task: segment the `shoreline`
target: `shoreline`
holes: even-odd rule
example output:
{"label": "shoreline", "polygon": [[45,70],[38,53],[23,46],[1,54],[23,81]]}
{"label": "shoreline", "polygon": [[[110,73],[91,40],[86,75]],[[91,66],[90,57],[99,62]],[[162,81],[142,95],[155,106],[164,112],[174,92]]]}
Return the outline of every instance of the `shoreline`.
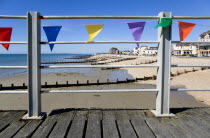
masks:
{"label": "shoreline", "polygon": [[[156,74],[157,68],[123,68],[119,69],[112,70],[90,69],[86,73],[76,72],[70,72],[42,73],[42,84],[44,84],[47,80],[48,84],[53,84],[57,81],[60,83],[66,83],[67,80],[70,83],[77,83],[77,80],[82,83],[87,81],[92,82],[97,82],[98,78],[101,81],[107,81],[108,78],[110,81],[115,80],[120,77],[120,79],[132,78],[146,76],[151,76]],[[80,95],[83,100],[85,100],[85,95],[88,95],[90,99],[89,100],[95,101],[102,107],[131,107],[134,108],[136,103],[137,107],[141,107],[140,105],[145,105],[141,108],[145,107],[154,108],[155,98],[153,94],[145,93],[150,96],[147,98],[152,99],[151,94],[153,96],[153,100],[145,102],[144,99],[144,93],[141,98],[141,93],[136,93],[140,101],[142,100],[146,103],[139,102],[141,103],[137,104],[137,101],[134,101],[135,97],[130,93],[98,93],[96,94],[84,94],[84,97],[82,94],[60,94],[61,96],[58,96],[62,99],[63,96],[64,100],[66,95],[70,100],[72,95],[77,99],[79,95]],[[200,70],[195,72],[191,72],[178,76],[172,78],[171,83],[171,87],[188,88],[186,89],[193,88],[197,89],[202,88],[208,88],[210,81],[210,70]],[[191,102],[190,105],[199,106],[210,106],[210,92],[171,92],[173,100],[172,105],[177,106],[190,106],[184,103]],[[147,81],[143,81],[125,84],[119,84],[92,86],[67,87],[55,88],[51,89],[63,89],[61,90],[70,89],[74,90],[85,89],[109,89],[144,88],[155,88],[156,80],[149,80]],[[201,59],[202,58],[196,59],[184,58],[172,57],[172,64],[195,64],[199,63],[200,65],[205,64],[210,64],[210,61]],[[26,75],[19,75],[15,76],[12,76],[0,79],[0,83],[9,84],[13,83],[16,85],[26,83],[27,79]],[[125,65],[138,64],[138,63],[150,60],[153,60],[157,57],[137,57],[136,59],[116,62],[108,63],[108,65],[115,65],[113,64],[121,65]],[[116,103],[111,97],[115,94],[118,98],[121,97],[121,100],[118,106],[112,105],[114,106],[108,105],[110,104],[105,102],[110,98],[112,99],[113,100],[109,102]],[[50,93],[51,100],[54,101],[59,94],[52,94]],[[96,55],[89,58],[97,58],[101,59],[104,55]],[[55,107],[58,106],[65,106],[64,102],[61,103],[63,104],[55,103]],[[75,107],[80,107],[71,101],[70,101],[70,103],[66,105],[75,105]],[[126,96],[130,97],[128,103],[122,100],[126,100]],[[82,107],[86,107],[84,102],[78,105]],[[172,72],[176,72],[178,68],[172,68]],[[101,95],[106,95],[104,99],[99,98]],[[179,70],[190,69],[192,68],[179,68]],[[90,102],[88,107],[91,107],[93,103]],[[15,108],[16,107],[11,105],[7,107]],[[1,107],[6,110],[6,105]],[[184,99],[191,99],[188,101],[184,101]],[[195,81],[199,78],[200,80],[199,82]],[[183,99],[181,104],[179,99]],[[25,96],[20,96],[20,100],[21,99]],[[127,103],[130,105],[125,106],[125,103]],[[50,108],[46,105],[45,109]],[[27,103],[23,102],[24,106]],[[111,58],[106,61],[112,60]],[[47,93],[42,95],[48,95]],[[98,97],[93,95],[99,95]],[[156,64],[155,62],[151,64]],[[6,99],[1,99],[4,101]],[[18,99],[13,99],[16,101]],[[14,94],[17,96],[18,94]],[[179,98],[177,99],[173,97]],[[101,101],[97,101],[100,99]],[[123,55],[120,56],[123,57]],[[194,81],[191,80],[194,79]]]}

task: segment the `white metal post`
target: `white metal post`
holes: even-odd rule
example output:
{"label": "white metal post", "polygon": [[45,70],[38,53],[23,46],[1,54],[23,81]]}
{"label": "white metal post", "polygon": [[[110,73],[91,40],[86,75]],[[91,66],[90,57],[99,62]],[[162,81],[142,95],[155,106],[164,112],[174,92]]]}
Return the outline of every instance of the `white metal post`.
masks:
{"label": "white metal post", "polygon": [[40,32],[41,27],[40,24],[40,14],[37,12],[28,12],[27,14],[28,34],[28,99],[29,103],[28,108],[28,114],[22,118],[25,119],[42,119],[42,118],[44,114],[41,114],[41,77],[40,58],[40,35],[41,37]]}
{"label": "white metal post", "polygon": [[[171,69],[171,42],[172,28],[171,26],[166,28],[160,27],[158,27],[158,39],[160,43],[159,42],[158,51],[158,55],[157,57],[158,63],[157,80],[157,87],[158,91],[156,97],[156,110],[152,110],[155,116],[159,117],[170,116],[175,116],[172,114],[170,114],[170,81],[171,73],[170,75]],[[164,17],[168,17],[168,18],[172,17],[172,13],[170,12],[160,12],[159,15],[160,18]]]}

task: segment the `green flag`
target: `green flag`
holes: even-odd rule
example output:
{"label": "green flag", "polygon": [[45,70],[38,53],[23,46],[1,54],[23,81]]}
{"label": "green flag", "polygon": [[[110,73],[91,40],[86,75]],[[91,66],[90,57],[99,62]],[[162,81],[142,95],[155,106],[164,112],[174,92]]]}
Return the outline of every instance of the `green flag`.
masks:
{"label": "green flag", "polygon": [[166,28],[170,26],[171,26],[172,22],[172,18],[161,18],[160,23],[156,26],[155,27],[155,28],[160,27]]}

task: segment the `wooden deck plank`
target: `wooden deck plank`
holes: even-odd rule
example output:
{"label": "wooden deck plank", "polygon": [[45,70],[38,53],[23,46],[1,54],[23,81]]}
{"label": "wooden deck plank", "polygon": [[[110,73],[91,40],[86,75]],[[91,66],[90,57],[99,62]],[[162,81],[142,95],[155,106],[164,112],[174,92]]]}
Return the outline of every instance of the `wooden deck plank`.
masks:
{"label": "wooden deck plank", "polygon": [[165,128],[169,130],[172,135],[176,138],[191,138],[192,136],[186,132],[172,121],[171,119],[164,119],[164,118],[160,120],[161,124],[164,124],[162,125],[166,127]]}
{"label": "wooden deck plank", "polygon": [[126,111],[127,110],[116,110],[115,112],[117,123],[119,129],[120,135],[123,138],[137,138],[137,136],[131,124],[130,119]]}
{"label": "wooden deck plank", "polygon": [[21,138],[25,137],[23,138],[30,137],[31,137],[36,130],[42,122],[42,120],[31,120],[33,121],[28,121],[28,123],[21,129],[20,130],[14,137],[14,138],[18,138],[23,137]]}
{"label": "wooden deck plank", "polygon": [[145,117],[146,121],[146,122],[150,128],[156,136],[156,137],[161,138],[171,138],[173,137],[169,130],[167,129],[166,128],[163,124],[161,124],[157,118],[153,117]]}
{"label": "wooden deck plank", "polygon": [[86,132],[85,137],[88,138],[101,138],[102,136],[101,126],[102,112],[101,110],[89,110],[88,119]]}
{"label": "wooden deck plank", "polygon": [[210,122],[209,124],[210,120],[210,114],[208,114],[205,110],[199,109],[200,110],[196,109],[190,109],[185,111],[181,113],[178,114],[185,115],[188,120],[194,120],[194,122],[197,122],[199,124],[203,126],[203,125],[209,127],[210,127]]}
{"label": "wooden deck plank", "polygon": [[200,129],[200,133],[201,132],[204,134],[209,136],[210,138],[210,128],[208,124],[205,124],[202,122],[201,121],[199,118],[191,117],[191,116],[187,114],[185,115],[177,114],[178,117],[182,120],[184,120],[190,122],[195,129],[198,128],[196,129]]}
{"label": "wooden deck plank", "polygon": [[65,137],[65,136],[67,133],[68,129],[70,126],[70,124],[73,119],[74,115],[74,111],[68,111],[60,114],[56,125],[49,136],[49,138],[61,138]]}
{"label": "wooden deck plank", "polygon": [[210,122],[210,114],[209,114],[207,109],[203,110],[205,109],[196,109],[192,111],[193,113],[198,115],[201,119],[207,122]]}
{"label": "wooden deck plank", "polygon": [[210,115],[210,108],[203,108],[200,110],[202,110],[206,112]]}
{"label": "wooden deck plank", "polygon": [[32,138],[44,138],[48,137],[50,133],[54,127],[57,122],[57,117],[58,119],[59,115],[51,115],[53,116],[48,116],[46,120],[42,123],[33,135]]}
{"label": "wooden deck plank", "polygon": [[0,112],[0,120],[4,119],[9,113],[10,112]]}
{"label": "wooden deck plank", "polygon": [[134,127],[135,130],[138,135],[138,137],[147,138],[155,138],[154,134],[153,133],[147,125],[139,110],[138,111],[136,110],[129,110],[127,111],[129,116],[130,116],[131,122]]}
{"label": "wooden deck plank", "polygon": [[103,137],[106,138],[119,138],[119,134],[116,124],[116,119],[114,111],[106,110],[104,110],[103,113],[103,117],[102,121],[103,127]]}
{"label": "wooden deck plank", "polygon": [[179,119],[172,119],[174,118],[170,119],[177,125],[193,137],[200,137],[204,138],[209,137],[201,131],[200,130],[200,129],[195,126],[194,123],[190,122],[192,121],[186,121],[188,120],[177,118]]}
{"label": "wooden deck plank", "polygon": [[21,119],[21,118],[25,112],[26,111],[19,111],[15,112],[17,111],[13,111],[11,112],[7,115],[3,118],[5,119],[0,120],[0,132],[6,128],[8,126],[9,126],[12,121]]}
{"label": "wooden deck plank", "polygon": [[67,137],[68,138],[82,138],[84,133],[85,125],[87,119],[87,115],[88,111],[77,111],[75,114],[75,116],[69,131]]}
{"label": "wooden deck plank", "polygon": [[0,137],[3,138],[10,138],[14,136],[26,123],[25,121],[16,121],[13,123],[2,132],[0,133]]}
{"label": "wooden deck plank", "polygon": [[208,112],[210,108],[201,109],[200,107],[196,109],[188,109],[180,110],[180,112],[177,112],[175,118],[160,118],[150,117],[149,114],[145,115],[142,111],[138,110],[88,110],[67,110],[64,109],[49,116],[44,121],[40,120],[22,121],[21,118],[25,112],[19,111],[12,111],[0,112],[0,118],[3,117],[0,121],[0,130],[1,128],[0,137],[4,138],[11,137],[17,138],[22,137],[31,137],[35,138],[54,137],[58,138],[63,137],[76,137],[81,138],[85,137],[90,138],[98,138],[102,137],[107,138],[123,137],[121,138],[143,137],[152,138],[156,137],[161,138],[167,137],[168,138],[173,137],[182,138],[195,137],[210,138],[210,126],[209,119],[210,115]]}

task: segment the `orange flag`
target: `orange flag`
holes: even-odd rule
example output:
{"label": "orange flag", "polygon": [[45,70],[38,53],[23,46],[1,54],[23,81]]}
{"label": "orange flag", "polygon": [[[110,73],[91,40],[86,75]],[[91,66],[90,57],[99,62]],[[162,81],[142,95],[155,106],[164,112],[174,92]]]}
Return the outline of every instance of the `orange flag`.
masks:
{"label": "orange flag", "polygon": [[196,24],[189,23],[183,22],[178,21],[179,32],[180,36],[180,41],[184,41],[190,33],[195,26]]}

